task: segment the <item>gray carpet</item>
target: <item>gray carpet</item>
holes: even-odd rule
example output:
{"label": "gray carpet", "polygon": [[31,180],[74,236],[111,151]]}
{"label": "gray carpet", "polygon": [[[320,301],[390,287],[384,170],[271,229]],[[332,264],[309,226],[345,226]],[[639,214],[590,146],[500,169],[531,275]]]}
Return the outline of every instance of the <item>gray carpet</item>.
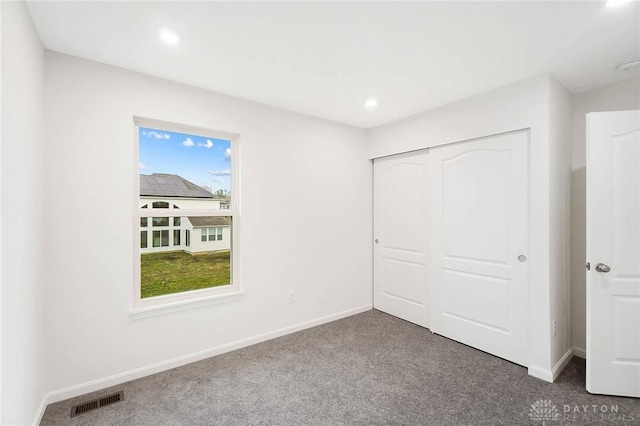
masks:
{"label": "gray carpet", "polygon": [[[540,400],[550,400],[561,417],[545,424],[640,424],[640,399],[593,396],[584,389],[584,360],[574,359],[553,385],[527,375],[527,369],[436,335],[427,330],[373,309],[364,313],[97,392],[50,405],[46,409],[41,425],[401,425],[542,425],[529,417],[531,405]],[[120,389],[126,394],[124,401],[70,419],[70,406]],[[574,413],[576,405],[598,405],[598,409],[579,407],[580,413]],[[610,412],[612,404],[618,413],[602,413],[602,405]],[[565,418],[564,405],[569,405],[572,412]]]}

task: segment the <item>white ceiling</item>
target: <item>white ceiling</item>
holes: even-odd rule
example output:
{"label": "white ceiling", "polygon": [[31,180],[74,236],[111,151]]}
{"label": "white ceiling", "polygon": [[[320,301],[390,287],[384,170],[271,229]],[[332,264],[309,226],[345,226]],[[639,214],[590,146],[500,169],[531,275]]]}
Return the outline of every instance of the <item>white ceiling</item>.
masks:
{"label": "white ceiling", "polygon": [[[244,2],[29,2],[29,8],[43,43],[46,48],[294,111],[368,128],[545,72],[551,72],[574,93],[639,75],[637,70],[623,72],[615,69],[619,64],[640,58],[640,4],[635,2],[616,9],[606,8],[602,1],[480,2],[358,2],[352,3]],[[183,40],[179,46],[167,47],[157,39],[157,29],[163,25],[181,32]],[[364,102],[370,95],[379,99],[379,107],[372,111],[363,107]]]}

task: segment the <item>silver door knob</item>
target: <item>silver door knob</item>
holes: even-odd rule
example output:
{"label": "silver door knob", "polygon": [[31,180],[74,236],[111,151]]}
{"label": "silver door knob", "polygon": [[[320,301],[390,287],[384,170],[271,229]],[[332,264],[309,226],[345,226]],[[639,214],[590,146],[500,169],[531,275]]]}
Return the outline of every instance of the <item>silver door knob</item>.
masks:
{"label": "silver door knob", "polygon": [[519,262],[523,263],[527,261],[527,256],[522,254],[517,257],[517,258]]}
{"label": "silver door knob", "polygon": [[610,272],[610,267],[607,265],[603,263],[598,263],[595,268],[595,269],[597,272],[606,273]]}
{"label": "silver door knob", "polygon": [[374,244],[379,244],[379,240],[377,239],[376,238],[374,242],[376,243]]}

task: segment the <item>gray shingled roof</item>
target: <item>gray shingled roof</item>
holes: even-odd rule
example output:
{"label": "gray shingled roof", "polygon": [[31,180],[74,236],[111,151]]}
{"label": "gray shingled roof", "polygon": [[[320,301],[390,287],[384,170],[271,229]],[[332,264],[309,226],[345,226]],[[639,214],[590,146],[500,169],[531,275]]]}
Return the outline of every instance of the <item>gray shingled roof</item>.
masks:
{"label": "gray shingled roof", "polygon": [[150,175],[140,174],[140,196],[147,196],[180,197],[201,198],[214,198],[214,195],[210,192],[177,175],[160,173],[155,173]]}
{"label": "gray shingled roof", "polygon": [[230,222],[224,217],[220,216],[207,216],[205,217],[188,217],[189,220],[194,227],[211,227],[230,226]]}

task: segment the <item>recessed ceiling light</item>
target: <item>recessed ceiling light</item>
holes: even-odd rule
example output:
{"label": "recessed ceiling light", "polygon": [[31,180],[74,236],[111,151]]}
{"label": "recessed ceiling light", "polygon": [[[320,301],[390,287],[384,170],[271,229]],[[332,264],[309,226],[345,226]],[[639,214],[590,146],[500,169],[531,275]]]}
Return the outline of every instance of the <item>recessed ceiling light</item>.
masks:
{"label": "recessed ceiling light", "polygon": [[169,28],[163,27],[158,30],[158,36],[163,42],[167,44],[174,45],[180,42],[181,38],[179,33]]}
{"label": "recessed ceiling light", "polygon": [[607,4],[605,5],[609,8],[612,8],[617,7],[630,2],[632,0],[608,0]]}
{"label": "recessed ceiling light", "polygon": [[640,66],[640,59],[634,61],[628,62],[620,65],[616,68],[620,71],[627,71],[635,68],[639,68]]}
{"label": "recessed ceiling light", "polygon": [[372,96],[365,101],[365,107],[369,109],[373,109],[377,107],[378,103],[378,100]]}

